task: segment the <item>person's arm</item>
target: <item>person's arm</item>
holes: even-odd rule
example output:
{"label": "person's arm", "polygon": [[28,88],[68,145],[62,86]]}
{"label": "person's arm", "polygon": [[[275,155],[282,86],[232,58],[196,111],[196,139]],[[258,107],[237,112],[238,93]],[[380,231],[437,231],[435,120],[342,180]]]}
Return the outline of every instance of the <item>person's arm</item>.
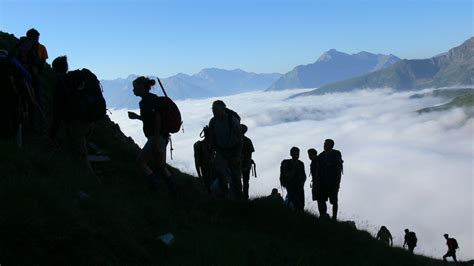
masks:
{"label": "person's arm", "polygon": [[134,119],[143,121],[141,116],[133,112],[130,112],[129,110],[128,115],[129,119],[135,120]]}
{"label": "person's arm", "polygon": [[[155,137],[161,137],[162,135],[161,128],[162,117],[161,119],[161,114],[157,112],[154,117],[154,133]],[[158,141],[157,144],[158,146]]]}
{"label": "person's arm", "polygon": [[243,142],[243,137],[242,132],[240,126],[241,125],[237,123],[233,128],[234,143],[235,147],[234,152],[234,157],[237,161],[238,160],[242,158]]}
{"label": "person's arm", "polygon": [[301,181],[301,185],[305,185],[304,184],[307,178],[305,171],[304,163],[302,161],[301,164],[301,173],[302,171],[301,176],[302,180]]}

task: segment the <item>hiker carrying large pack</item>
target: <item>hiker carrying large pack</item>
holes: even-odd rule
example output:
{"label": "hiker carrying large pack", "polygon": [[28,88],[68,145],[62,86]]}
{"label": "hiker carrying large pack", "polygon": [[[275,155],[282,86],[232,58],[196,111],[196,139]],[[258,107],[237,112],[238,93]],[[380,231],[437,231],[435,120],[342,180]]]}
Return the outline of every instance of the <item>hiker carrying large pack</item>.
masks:
{"label": "hiker carrying large pack", "polygon": [[211,140],[211,146],[216,155],[215,160],[216,177],[220,191],[224,194],[227,194],[229,189],[228,186],[230,180],[230,190],[232,193],[231,197],[238,199],[242,197],[242,182],[241,184],[242,170],[241,172],[243,138],[240,123],[240,118],[237,113],[227,108],[224,102],[219,99],[212,104],[213,118],[210,120],[209,125]]}
{"label": "hiker carrying large pack", "polygon": [[[253,166],[254,167],[255,167],[255,163],[252,158],[252,153],[256,151],[255,150],[252,141],[246,136],[245,135],[248,129],[248,127],[247,126],[242,124],[241,127],[242,129],[243,141],[242,156],[243,154],[242,167],[243,190],[244,197],[249,200],[249,186],[250,174]],[[254,171],[255,175],[256,178],[256,171]]]}
{"label": "hiker carrying large pack", "polygon": [[[61,56],[52,61],[52,65],[55,76],[55,83],[53,93],[53,120],[49,136],[52,141],[60,146],[76,161],[85,169],[92,173],[93,169],[88,159],[87,138],[92,130],[93,122],[105,116],[105,101],[103,98],[99,82],[94,74],[86,69],[72,71],[68,72],[68,64],[66,56]],[[61,124],[64,124],[64,138],[57,138]]]}
{"label": "hiker carrying large pack", "polygon": [[304,210],[305,203],[304,188],[304,184],[306,180],[306,175],[304,166],[303,162],[299,160],[300,150],[296,147],[292,147],[290,151],[291,159],[286,159],[281,162],[280,171],[280,184],[287,189],[287,195],[290,205],[291,203],[296,210]]}
{"label": "hiker carrying large pack", "polygon": [[314,185],[319,188],[316,197],[318,204],[318,208],[321,216],[327,216],[327,207],[326,202],[329,198],[329,201],[332,205],[332,217],[335,221],[337,219],[338,205],[338,196],[343,168],[343,162],[341,152],[337,150],[333,149],[334,145],[334,141],[331,139],[326,139],[324,143],[324,151],[318,155],[318,173]]}
{"label": "hiker carrying large pack", "polygon": [[[137,163],[149,182],[152,189],[157,191],[159,184],[159,179],[163,179],[166,183],[171,193],[176,196],[176,185],[169,171],[166,166],[166,148],[170,139],[170,133],[174,133],[178,132],[182,124],[180,111],[176,105],[167,95],[160,81],[158,80],[165,95],[164,97],[160,97],[150,92],[152,86],[156,84],[155,80],[142,76],[133,81],[133,91],[136,96],[141,97],[140,105],[140,115],[132,112],[128,113],[130,119],[137,119],[143,121],[143,129],[144,133],[147,138],[147,142],[142,149],[137,159]],[[151,161],[156,171],[152,170],[149,165]]]}
{"label": "hiker carrying large pack", "polygon": [[209,194],[211,194],[211,186],[213,182],[213,169],[212,165],[214,160],[211,147],[210,136],[210,131],[208,126],[205,126],[202,131],[200,135],[202,139],[197,141],[193,146],[194,150],[194,156],[196,172],[197,172],[199,178],[202,182]]}
{"label": "hiker carrying large pack", "polygon": [[447,261],[447,257],[452,257],[454,262],[457,263],[456,252],[456,251],[459,247],[457,240],[454,238],[449,238],[449,236],[448,234],[444,234],[444,238],[446,239],[446,245],[448,246],[448,250],[446,254],[444,255],[443,256],[443,260],[445,263],[445,265]]}
{"label": "hiker carrying large pack", "polygon": [[417,237],[414,231],[409,231],[409,229],[405,229],[405,231],[404,242],[403,247],[407,246],[409,251],[409,252],[413,254],[414,249],[417,245]]}
{"label": "hiker carrying large pack", "polygon": [[393,238],[390,232],[386,227],[387,226],[381,226],[381,227],[377,233],[376,238],[378,240],[389,246],[393,246]]}
{"label": "hiker carrying large pack", "polygon": [[31,76],[31,85],[33,88],[33,92],[35,104],[30,105],[30,122],[36,133],[42,135],[45,131],[46,123],[43,110],[44,108],[44,85],[42,81],[41,74],[48,57],[47,51],[45,46],[39,43],[40,32],[33,28],[27,31],[26,36],[21,37],[15,49],[15,56],[18,60],[27,70]]}
{"label": "hiker carrying large pack", "polygon": [[30,94],[28,83],[31,79],[31,77],[21,64],[5,50],[0,50],[0,113],[2,114],[3,120],[0,124],[0,138],[5,139],[12,139],[16,137],[17,144],[21,147],[22,137],[21,128],[23,117],[26,112],[28,101],[28,97]]}

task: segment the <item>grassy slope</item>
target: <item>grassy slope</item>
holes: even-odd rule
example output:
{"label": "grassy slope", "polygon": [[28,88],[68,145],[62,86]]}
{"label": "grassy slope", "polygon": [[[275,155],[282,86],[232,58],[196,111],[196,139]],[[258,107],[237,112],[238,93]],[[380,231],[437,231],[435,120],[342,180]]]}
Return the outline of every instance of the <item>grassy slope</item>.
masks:
{"label": "grassy slope", "polygon": [[[217,201],[208,198],[195,178],[180,173],[173,168],[180,190],[179,199],[172,200],[165,190],[154,193],[147,189],[146,183],[135,169],[134,161],[138,148],[131,139],[125,137],[117,125],[106,119],[96,125],[92,139],[105,153],[111,156],[112,162],[97,166],[99,178],[82,173],[80,168],[59,151],[29,143],[21,150],[8,143],[0,142],[0,265],[234,265],[443,265],[440,261],[418,256],[412,256],[400,249],[386,247],[373,240],[368,233],[355,230],[348,225],[323,221],[304,213],[294,213],[279,203],[263,199],[246,202]],[[162,246],[156,237],[171,231],[176,237],[176,245],[170,249]],[[91,195],[91,199],[83,204],[74,204],[78,191],[84,191]],[[0,33],[0,45],[8,48],[14,40],[13,36]],[[52,74],[47,69],[46,80]],[[50,84],[46,84],[46,90],[51,88]]]}
{"label": "grassy slope", "polygon": [[[471,93],[459,96],[453,99],[447,103],[439,106],[425,108],[417,111],[420,113],[427,112],[439,111],[443,111],[448,110],[454,108],[465,108],[471,110],[474,108],[474,92],[471,92]],[[471,114],[473,113],[472,111]]]}

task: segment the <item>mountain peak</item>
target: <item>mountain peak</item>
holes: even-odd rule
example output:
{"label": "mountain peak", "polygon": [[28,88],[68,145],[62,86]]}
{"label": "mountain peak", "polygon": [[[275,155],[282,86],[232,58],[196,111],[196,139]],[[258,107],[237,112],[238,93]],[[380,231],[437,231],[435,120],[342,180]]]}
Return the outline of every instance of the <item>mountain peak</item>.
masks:
{"label": "mountain peak", "polygon": [[333,48],[325,52],[319,57],[317,61],[320,62],[328,61],[334,58],[335,57],[342,55],[346,55],[346,54],[337,50]]}

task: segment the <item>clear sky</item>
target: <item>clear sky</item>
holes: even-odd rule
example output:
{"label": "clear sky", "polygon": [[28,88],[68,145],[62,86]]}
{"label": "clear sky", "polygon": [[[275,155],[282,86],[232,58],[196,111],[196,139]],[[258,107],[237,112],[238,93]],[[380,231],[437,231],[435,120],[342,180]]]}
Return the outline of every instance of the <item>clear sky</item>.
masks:
{"label": "clear sky", "polygon": [[297,65],[312,63],[325,51],[332,48],[353,54],[362,50],[377,53],[391,53],[403,58],[425,58],[447,51],[473,35],[473,0],[353,0],[311,1],[289,0],[207,0],[203,1],[179,0],[113,0],[0,0],[0,30],[21,36],[32,26],[41,32],[41,42],[47,46],[50,54],[50,63],[55,56],[67,54],[72,68],[88,67],[104,79],[125,77],[132,73],[165,77],[179,73],[193,74],[206,67],[216,67],[228,69],[238,68],[259,73],[274,72],[285,73]]}

